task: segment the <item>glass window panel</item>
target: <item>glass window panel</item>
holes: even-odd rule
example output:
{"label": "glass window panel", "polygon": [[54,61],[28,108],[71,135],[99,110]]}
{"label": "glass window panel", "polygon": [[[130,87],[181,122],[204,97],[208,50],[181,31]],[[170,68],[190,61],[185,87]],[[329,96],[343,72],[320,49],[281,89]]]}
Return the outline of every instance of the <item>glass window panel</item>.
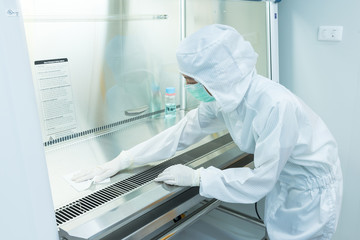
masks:
{"label": "glass window panel", "polygon": [[[175,51],[180,39],[179,34],[179,5],[177,0],[110,0],[106,1],[86,0],[73,1],[69,0],[58,1],[52,0],[22,0],[22,7],[33,74],[34,84],[37,94],[39,110],[42,119],[43,139],[46,141],[88,131],[92,132],[114,123],[163,109],[165,88],[171,86],[180,92],[180,84],[175,55]],[[72,124],[63,124],[59,121],[50,123],[47,119],[48,111],[45,106],[43,93],[40,89],[35,60],[67,59],[65,72],[68,76],[66,82],[70,87],[63,91],[62,100],[57,102],[58,109],[52,107],[52,116],[64,118],[67,113],[66,121],[72,121]],[[47,96],[52,97],[53,103],[58,99],[56,93],[47,91]],[[179,96],[176,104],[180,104]],[[56,63],[52,68],[57,68]],[[54,130],[54,123],[57,129]]]}
{"label": "glass window panel", "polygon": [[[258,73],[267,77],[269,72],[268,67],[267,49],[268,45],[266,11],[266,2],[243,1],[223,0],[186,0],[186,34],[187,36],[204,26],[217,23],[222,24],[229,25],[233,27],[243,35],[243,37],[251,43],[255,50],[259,55],[256,67]],[[186,106],[190,109],[196,107],[199,102],[187,93]]]}

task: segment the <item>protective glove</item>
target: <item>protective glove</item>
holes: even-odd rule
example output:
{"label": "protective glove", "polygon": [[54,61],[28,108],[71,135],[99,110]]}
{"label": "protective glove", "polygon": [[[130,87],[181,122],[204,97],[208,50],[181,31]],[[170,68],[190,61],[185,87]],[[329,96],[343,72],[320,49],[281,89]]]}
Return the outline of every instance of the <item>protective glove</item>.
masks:
{"label": "protective glove", "polygon": [[76,174],[71,178],[72,181],[79,182],[85,181],[91,179],[95,182],[100,182],[107,178],[112,176],[116,174],[118,172],[129,167],[132,163],[133,161],[131,157],[126,151],[122,151],[117,157],[110,161],[106,163],[91,169],[83,170]]}
{"label": "protective glove", "polygon": [[179,164],[175,165],[174,165],[167,168],[161,173],[158,176],[154,181],[161,182],[161,181],[165,183],[170,185],[185,186],[199,186],[200,182],[200,172],[202,168],[195,170],[187,166]]}

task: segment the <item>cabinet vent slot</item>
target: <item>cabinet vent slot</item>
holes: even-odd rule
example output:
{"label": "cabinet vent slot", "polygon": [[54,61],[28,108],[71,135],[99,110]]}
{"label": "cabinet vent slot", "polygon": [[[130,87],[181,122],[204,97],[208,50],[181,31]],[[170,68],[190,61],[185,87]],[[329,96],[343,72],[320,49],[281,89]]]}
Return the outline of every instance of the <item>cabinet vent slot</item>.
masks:
{"label": "cabinet vent slot", "polygon": [[57,225],[63,224],[85,213],[94,209],[119,197],[141,186],[150,182],[158,176],[163,170],[172,165],[179,164],[185,164],[199,157],[208,153],[209,149],[213,150],[219,148],[219,147],[232,141],[231,136],[227,134],[197,148],[162,163],[149,169],[132,176],[108,186],[91,194],[66,205],[55,210]]}

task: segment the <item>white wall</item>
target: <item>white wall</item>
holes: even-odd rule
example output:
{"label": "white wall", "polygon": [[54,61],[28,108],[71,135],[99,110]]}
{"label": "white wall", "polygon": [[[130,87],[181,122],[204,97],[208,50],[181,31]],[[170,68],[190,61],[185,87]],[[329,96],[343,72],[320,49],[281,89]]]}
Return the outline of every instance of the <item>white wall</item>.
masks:
{"label": "white wall", "polygon": [[[280,59],[280,82],[299,96],[319,114],[327,124],[338,142],[344,177],[344,194],[342,212],[337,232],[333,239],[353,239],[358,238],[358,229],[360,225],[360,193],[358,185],[360,178],[360,163],[358,150],[360,146],[360,19],[359,11],[360,7],[360,0],[282,0],[279,4],[279,37]],[[343,42],[322,42],[317,40],[317,33],[319,25],[343,25]]]}

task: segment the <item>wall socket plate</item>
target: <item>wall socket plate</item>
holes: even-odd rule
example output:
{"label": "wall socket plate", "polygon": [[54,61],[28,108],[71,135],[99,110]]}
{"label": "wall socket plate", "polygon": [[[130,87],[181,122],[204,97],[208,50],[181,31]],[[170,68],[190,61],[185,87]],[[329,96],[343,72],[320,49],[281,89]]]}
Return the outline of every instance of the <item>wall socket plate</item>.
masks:
{"label": "wall socket plate", "polygon": [[321,41],[342,41],[343,26],[320,26],[318,32],[318,40]]}

